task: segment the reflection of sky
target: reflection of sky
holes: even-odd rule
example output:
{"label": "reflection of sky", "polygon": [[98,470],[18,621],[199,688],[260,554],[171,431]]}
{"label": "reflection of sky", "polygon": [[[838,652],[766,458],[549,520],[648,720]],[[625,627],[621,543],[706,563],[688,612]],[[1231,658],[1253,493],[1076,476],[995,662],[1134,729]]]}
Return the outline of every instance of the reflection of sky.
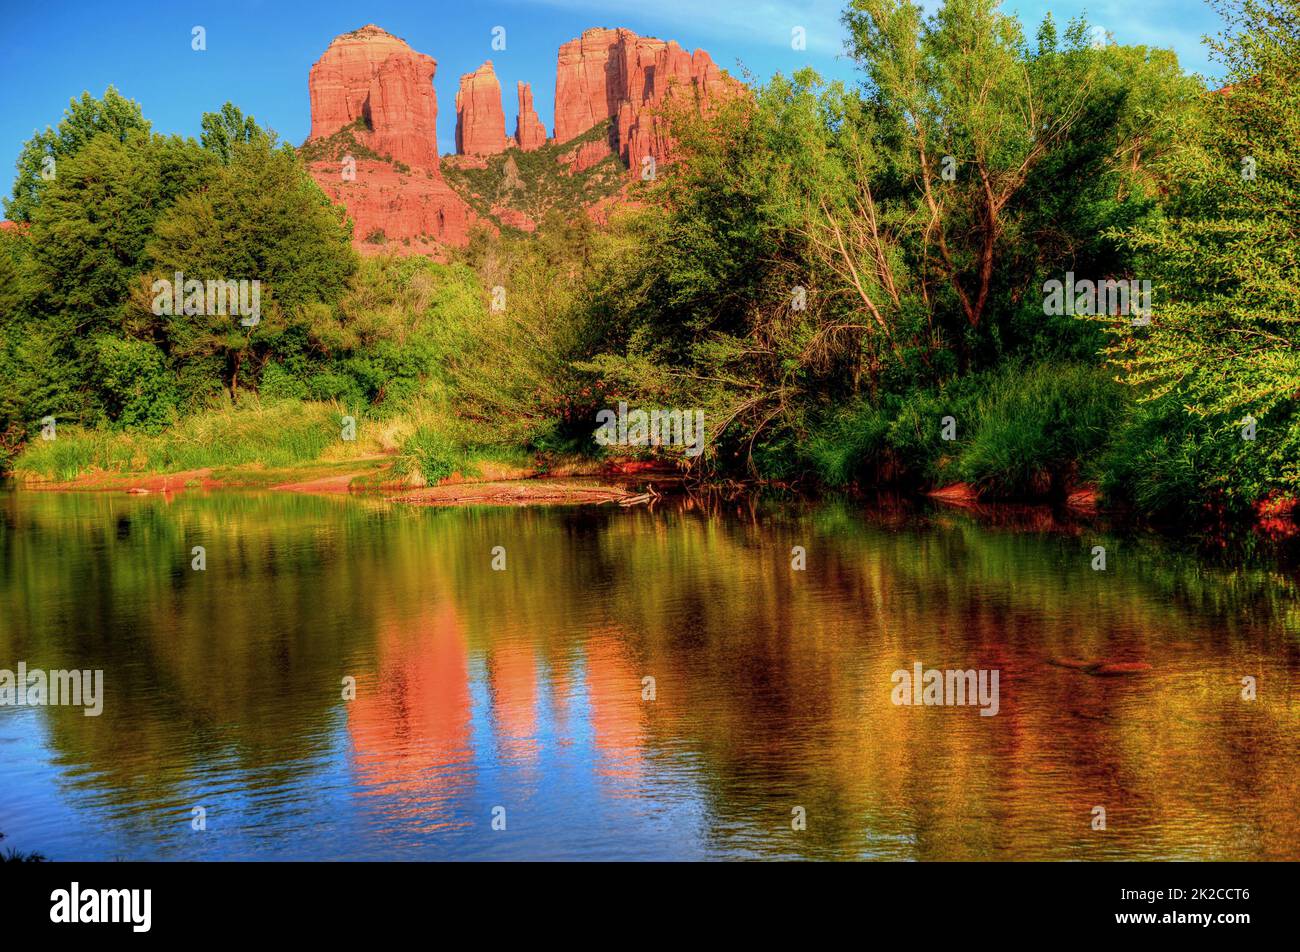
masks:
{"label": "reflection of sky", "polygon": [[[387,854],[408,849],[425,858],[557,858],[581,856],[676,858],[701,841],[699,811],[692,805],[697,795],[676,776],[671,796],[648,802],[632,795],[624,765],[641,758],[641,751],[613,748],[610,741],[628,737],[624,732],[602,737],[584,662],[573,665],[564,681],[528,657],[531,679],[523,684],[519,664],[494,684],[491,655],[478,655],[469,663],[470,742],[471,760],[459,768],[462,796],[444,802],[433,789],[413,794],[412,799],[445,811],[435,833],[412,833],[413,814],[395,829],[386,822],[385,814],[404,812],[409,805],[386,798],[358,798],[365,812],[378,818],[365,851]],[[506,830],[492,830],[493,808],[506,807]]]}
{"label": "reflection of sky", "polygon": [[[43,714],[33,709],[0,712],[0,752],[5,762],[5,783],[0,786],[0,831],[10,832],[4,848],[42,851],[55,860],[366,858],[690,858],[706,843],[706,818],[690,762],[672,764],[656,779],[640,768],[645,756],[639,723],[639,680],[622,671],[606,671],[594,690],[587,659],[574,660],[562,674],[538,662],[530,646],[518,642],[498,650],[511,660],[504,666],[490,652],[473,654],[467,665],[468,758],[435,759],[438,736],[455,727],[432,721],[447,714],[401,707],[402,716],[381,724],[382,740],[355,728],[343,700],[316,737],[319,753],[309,760],[250,770],[232,751],[206,760],[193,777],[171,784],[166,802],[121,801],[112,780],[53,759]],[[438,697],[418,691],[422,675],[446,688],[438,673],[404,670],[404,703]],[[507,830],[491,829],[492,809],[506,807]],[[191,829],[194,806],[206,808],[206,832]],[[631,693],[621,708],[610,695],[612,680]],[[358,696],[385,690],[376,680],[358,684]],[[597,651],[606,666],[615,658],[608,645]],[[402,660],[430,659],[419,649]],[[54,796],[31,797],[32,790],[55,791]],[[463,637],[444,630],[431,637]]]}

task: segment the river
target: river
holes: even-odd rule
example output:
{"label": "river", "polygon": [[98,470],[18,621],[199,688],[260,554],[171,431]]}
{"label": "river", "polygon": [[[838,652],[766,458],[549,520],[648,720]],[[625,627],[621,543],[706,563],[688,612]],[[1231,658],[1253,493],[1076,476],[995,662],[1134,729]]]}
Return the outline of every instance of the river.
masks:
{"label": "river", "polygon": [[[92,717],[76,706],[0,706],[0,826],[5,846],[61,859],[1300,859],[1300,586],[1295,572],[1263,560],[1237,565],[1146,534],[1119,534],[1035,511],[994,519],[956,509],[817,502],[667,500],[655,507],[425,508],[360,497],[221,491],[170,496],[9,491],[0,494],[0,669],[102,670],[102,713]],[[899,704],[898,676],[924,669],[997,672],[996,714],[990,704]]]}

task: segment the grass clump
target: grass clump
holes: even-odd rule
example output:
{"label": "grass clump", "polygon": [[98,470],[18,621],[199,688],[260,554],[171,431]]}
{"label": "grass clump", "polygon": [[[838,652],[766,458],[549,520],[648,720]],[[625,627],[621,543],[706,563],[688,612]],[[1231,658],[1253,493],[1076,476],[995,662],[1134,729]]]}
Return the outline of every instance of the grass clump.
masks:
{"label": "grass clump", "polygon": [[328,457],[359,455],[381,449],[364,436],[365,427],[359,425],[357,441],[342,439],[345,408],[337,404],[246,397],[237,404],[219,404],[181,419],[176,425],[156,434],[126,431],[93,430],[74,426],[59,427],[55,440],[35,439],[28,443],[13,465],[16,475],[64,482],[92,472],[172,472],[196,469],[257,465],[269,468],[291,466]]}
{"label": "grass clump", "polygon": [[[956,481],[967,481],[986,499],[1043,499],[1062,495],[1081,480],[1097,477],[1105,448],[1115,438],[1127,398],[1102,370],[1081,365],[1045,363],[1022,368],[1013,367],[957,379],[944,388],[885,395],[875,401],[864,401],[830,422],[813,437],[807,450],[812,467],[826,485],[877,484],[939,485]],[[954,440],[943,439],[946,418],[950,417]]]}

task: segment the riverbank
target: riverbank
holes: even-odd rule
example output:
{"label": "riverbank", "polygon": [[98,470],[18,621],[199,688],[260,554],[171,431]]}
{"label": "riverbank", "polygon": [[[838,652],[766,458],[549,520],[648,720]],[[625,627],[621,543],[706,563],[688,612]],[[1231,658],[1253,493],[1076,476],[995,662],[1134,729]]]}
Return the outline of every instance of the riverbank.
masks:
{"label": "riverbank", "polygon": [[[683,490],[686,476],[671,460],[578,457],[573,455],[534,456],[530,462],[521,452],[508,462],[500,451],[477,456],[465,452],[445,464],[447,475],[432,481],[398,449],[381,452],[363,445],[361,451],[331,451],[318,458],[277,465],[265,460],[177,469],[107,468],[89,460],[62,479],[48,474],[52,450],[33,444],[19,459],[14,478],[17,488],[40,493],[98,492],[164,496],[190,491],[249,490],[316,495],[364,495],[401,503],[428,506],[463,506],[640,505]],[[1096,484],[1080,483],[1058,498],[988,499],[971,483],[955,482],[942,485],[913,487],[902,494],[915,502],[928,502],[985,515],[1027,514],[1026,527],[1042,527],[1046,513],[1072,520],[1102,517],[1119,523],[1146,524],[1129,511],[1109,505]],[[1245,530],[1272,541],[1300,539],[1300,511],[1292,500],[1274,499],[1256,507],[1252,521],[1205,520],[1204,528],[1217,538]],[[853,495],[875,498],[889,487],[855,486],[829,488],[829,495]],[[740,488],[762,489],[732,482],[712,486],[706,481],[699,487],[732,495]],[[114,435],[92,432],[73,433],[73,440],[100,442]],[[813,500],[825,492],[786,490],[792,494]],[[77,450],[64,447],[63,458],[78,456]]]}
{"label": "riverbank", "polygon": [[165,472],[106,471],[95,467],[67,479],[51,479],[29,472],[20,473],[17,486],[34,492],[100,492],[142,495],[235,489],[326,495],[361,494],[380,496],[386,500],[421,505],[514,505],[637,504],[655,497],[654,485],[681,481],[671,467],[650,464],[561,460],[531,467],[481,460],[429,486],[418,473],[403,472],[401,457],[393,453],[340,459],[311,461],[289,466],[267,466],[261,463],[197,468]]}
{"label": "riverbank", "polygon": [[[686,477],[677,460],[642,448],[596,455],[569,449],[483,444],[460,434],[453,416],[418,404],[395,416],[359,419],[338,403],[247,398],[236,404],[219,404],[183,417],[157,433],[60,425],[49,441],[36,434],[18,453],[11,468],[19,486],[36,491],[93,491],[170,494],[187,490],[247,489],[318,494],[364,493],[424,505],[554,505],[625,503],[653,486],[666,492]],[[1125,501],[1080,447],[1093,444],[1082,436],[1064,441],[1065,424],[1028,426],[1030,407],[1045,402],[1036,387],[1026,387],[1008,405],[977,412],[977,401],[895,408],[898,417],[849,415],[834,429],[793,454],[810,456],[811,471],[795,470],[793,479],[734,481],[732,469],[697,473],[701,487],[787,491],[800,496],[897,492],[958,507],[1020,505],[1057,508],[1081,515],[1110,514],[1120,521],[1230,534],[1249,529],[1274,540],[1300,537],[1299,509],[1292,497],[1273,493],[1248,509],[1227,510],[1207,502],[1198,509],[1180,508],[1177,519],[1155,516]],[[972,424],[953,441],[920,439],[925,418],[940,419],[948,407]]]}

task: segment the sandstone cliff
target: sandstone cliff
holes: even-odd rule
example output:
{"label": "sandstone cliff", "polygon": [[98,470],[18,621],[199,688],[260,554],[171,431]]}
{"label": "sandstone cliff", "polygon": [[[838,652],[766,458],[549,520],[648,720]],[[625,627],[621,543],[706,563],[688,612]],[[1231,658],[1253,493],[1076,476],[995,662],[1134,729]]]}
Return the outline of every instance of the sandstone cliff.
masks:
{"label": "sandstone cliff", "polygon": [[405,42],[372,24],[336,38],[311,70],[309,80],[312,121],[310,139],[320,139],[363,121],[357,138],[374,151],[410,165],[436,168],[438,156],[436,136],[437,103],[432,81],[437,67],[434,58],[413,51]]}
{"label": "sandstone cliff", "polygon": [[536,114],[530,84],[521,81],[517,83],[518,107],[515,140],[519,148],[525,151],[532,151],[546,144],[547,137],[545,128]]}
{"label": "sandstone cliff", "polygon": [[691,54],[674,42],[639,36],[630,30],[596,28],[560,46],[557,62],[555,113],[555,139],[562,143],[578,136],[605,120],[613,120],[609,147],[626,161],[634,175],[639,174],[643,156],[652,155],[658,162],[669,158],[673,147],[658,111],[669,97],[689,97],[688,101],[701,110],[738,86],[700,49]]}
{"label": "sandstone cliff", "polygon": [[459,90],[456,97],[457,122],[456,131],[456,152],[463,155],[492,155],[504,151],[506,144],[505,122],[502,105],[501,89],[493,68],[492,61],[488,60],[474,71],[461,77]]}
{"label": "sandstone cliff", "polygon": [[311,136],[301,150],[314,178],[332,199],[345,205],[355,224],[354,237],[361,251],[379,250],[399,241],[403,248],[435,254],[442,245],[464,245],[474,224],[530,230],[548,214],[587,214],[599,220],[628,196],[628,176],[639,178],[647,155],[659,163],[672,158],[673,145],[661,110],[671,101],[702,110],[741,87],[700,50],[690,53],[674,42],[639,36],[627,29],[592,29],[560,47],[557,59],[554,140],[549,140],[534,107],[531,85],[518,83],[518,116],[514,136],[507,138],[499,83],[490,60],[461,78],[456,99],[456,155],[439,159],[436,132],[435,60],[376,26],[370,25],[336,38],[311,70],[309,84],[312,114]]}
{"label": "sandstone cliff", "polygon": [[438,253],[429,243],[464,245],[476,216],[460,195],[443,181],[439,168],[436,132],[437,103],[432,81],[437,65],[433,58],[413,51],[405,42],[372,24],[336,38],[310,71],[309,88],[312,113],[311,136],[301,150],[312,176],[331,199],[344,205],[354,222],[354,242],[362,252],[375,251],[391,241],[418,242],[413,250]]}

